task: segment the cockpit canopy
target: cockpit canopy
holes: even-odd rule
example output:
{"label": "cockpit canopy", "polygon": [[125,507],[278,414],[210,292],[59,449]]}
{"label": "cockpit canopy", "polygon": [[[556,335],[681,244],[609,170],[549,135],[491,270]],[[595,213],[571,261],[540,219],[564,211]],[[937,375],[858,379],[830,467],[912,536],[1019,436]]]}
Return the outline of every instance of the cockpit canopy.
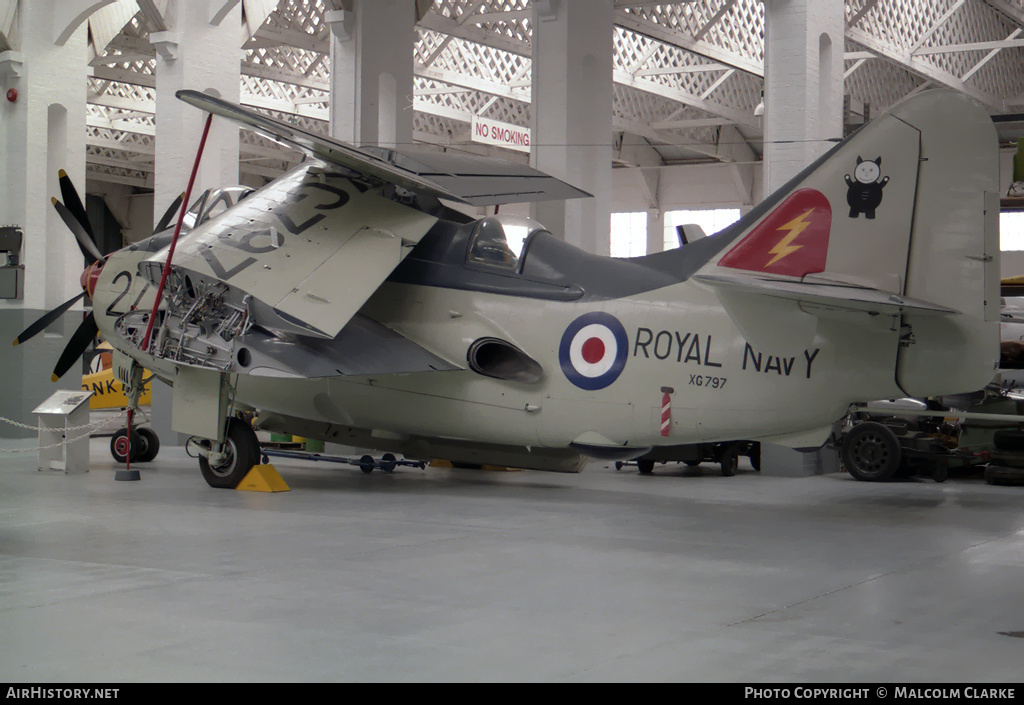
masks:
{"label": "cockpit canopy", "polygon": [[493,266],[519,273],[525,243],[530,236],[539,231],[547,232],[542,225],[527,217],[507,215],[495,215],[486,217],[477,221],[473,229],[467,254],[467,263]]}

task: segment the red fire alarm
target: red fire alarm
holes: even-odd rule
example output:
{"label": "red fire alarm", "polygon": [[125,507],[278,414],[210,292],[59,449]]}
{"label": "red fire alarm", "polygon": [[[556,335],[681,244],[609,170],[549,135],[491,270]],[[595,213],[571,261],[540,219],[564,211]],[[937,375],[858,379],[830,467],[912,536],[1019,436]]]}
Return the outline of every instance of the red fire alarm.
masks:
{"label": "red fire alarm", "polygon": [[16,88],[12,88],[7,90],[6,96],[8,101],[12,103],[16,102],[18,95]]}

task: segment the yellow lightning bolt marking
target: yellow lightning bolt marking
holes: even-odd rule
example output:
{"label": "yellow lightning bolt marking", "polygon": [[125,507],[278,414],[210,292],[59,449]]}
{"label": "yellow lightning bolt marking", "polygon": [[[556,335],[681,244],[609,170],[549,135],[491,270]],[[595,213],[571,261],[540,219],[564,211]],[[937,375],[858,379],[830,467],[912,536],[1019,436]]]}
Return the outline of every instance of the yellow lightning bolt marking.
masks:
{"label": "yellow lightning bolt marking", "polygon": [[778,228],[778,231],[789,231],[768,253],[776,256],[763,267],[766,268],[803,247],[802,245],[792,245],[791,243],[805,230],[811,225],[807,220],[814,208],[808,210],[798,217],[786,224]]}

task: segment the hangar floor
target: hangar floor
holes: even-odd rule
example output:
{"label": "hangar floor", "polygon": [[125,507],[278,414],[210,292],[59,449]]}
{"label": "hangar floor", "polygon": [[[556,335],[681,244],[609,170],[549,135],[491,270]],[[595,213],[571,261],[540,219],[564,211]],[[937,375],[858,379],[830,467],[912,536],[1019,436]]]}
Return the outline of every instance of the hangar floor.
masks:
{"label": "hangar floor", "polygon": [[651,477],[595,462],[582,475],[416,468],[366,474],[347,466],[274,459],[291,491],[275,494],[211,490],[181,449],[165,449],[138,482],[116,482],[106,439],[93,439],[91,472],[75,476],[35,470],[35,453],[0,456],[0,680],[19,683],[257,681],[440,681],[958,682],[1019,683],[1024,651],[1024,555],[1024,488],[991,486],[978,476],[869,485],[839,474],[802,478],[762,477],[743,465],[737,477],[722,478],[710,464],[700,475],[681,466],[659,466]]}

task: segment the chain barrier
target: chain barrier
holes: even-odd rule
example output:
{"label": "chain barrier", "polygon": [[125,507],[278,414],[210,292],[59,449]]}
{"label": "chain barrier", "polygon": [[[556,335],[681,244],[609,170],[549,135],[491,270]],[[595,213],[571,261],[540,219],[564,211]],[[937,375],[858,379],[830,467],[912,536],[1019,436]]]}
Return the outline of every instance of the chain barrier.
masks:
{"label": "chain barrier", "polygon": [[127,421],[127,408],[116,415],[92,424],[59,429],[34,425],[23,424],[0,416],[0,421],[24,429],[39,431],[53,431],[60,430],[64,432],[87,430],[84,434],[70,438],[65,435],[59,442],[43,446],[37,446],[16,449],[0,448],[0,453],[20,453],[35,452],[68,444],[90,436],[94,432],[121,420]]}

